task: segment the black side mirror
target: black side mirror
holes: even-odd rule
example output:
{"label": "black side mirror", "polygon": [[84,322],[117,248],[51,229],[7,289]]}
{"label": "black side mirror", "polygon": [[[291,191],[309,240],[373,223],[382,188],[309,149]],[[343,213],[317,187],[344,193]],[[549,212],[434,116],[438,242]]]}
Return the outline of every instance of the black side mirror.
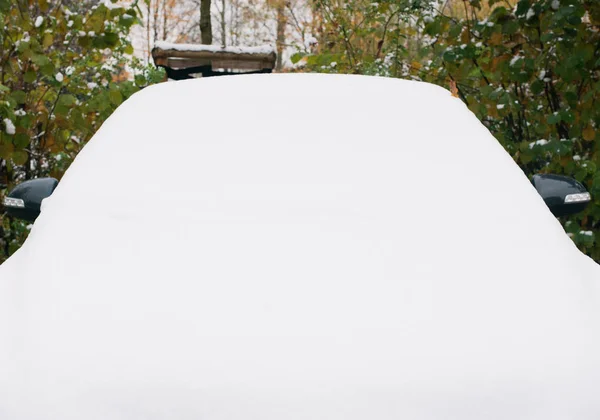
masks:
{"label": "black side mirror", "polygon": [[39,216],[41,209],[41,204],[42,200],[48,197],[52,194],[58,183],[57,179],[51,178],[40,178],[26,181],[16,186],[4,199],[3,204],[7,212],[10,216],[32,222]]}
{"label": "black side mirror", "polygon": [[556,175],[545,174],[541,175],[534,175],[532,179],[532,183],[552,213],[557,217],[574,214],[583,211],[587,205],[591,202],[591,195],[580,182],[568,177]]}

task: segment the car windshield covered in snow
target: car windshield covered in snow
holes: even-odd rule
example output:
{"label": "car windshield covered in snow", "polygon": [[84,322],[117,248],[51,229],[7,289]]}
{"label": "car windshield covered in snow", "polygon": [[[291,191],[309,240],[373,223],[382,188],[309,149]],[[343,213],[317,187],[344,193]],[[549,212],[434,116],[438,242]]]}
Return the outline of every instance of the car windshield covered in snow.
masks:
{"label": "car windshield covered in snow", "polygon": [[123,104],[88,143],[47,200],[24,246],[0,268],[0,416],[3,420],[196,419],[217,420],[396,419],[561,419],[596,420],[600,417],[600,268],[576,249],[523,172],[464,104],[442,88],[423,83],[379,78],[303,74],[238,76],[165,83],[142,90]]}

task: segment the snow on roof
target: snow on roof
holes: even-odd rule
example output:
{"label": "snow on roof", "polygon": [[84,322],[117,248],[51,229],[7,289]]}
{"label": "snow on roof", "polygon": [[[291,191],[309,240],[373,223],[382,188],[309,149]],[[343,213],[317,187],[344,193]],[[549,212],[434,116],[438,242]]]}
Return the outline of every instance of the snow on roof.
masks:
{"label": "snow on roof", "polygon": [[248,47],[244,46],[233,46],[223,47],[214,45],[192,44],[171,43],[163,41],[157,41],[154,45],[154,47],[164,50],[186,51],[207,52],[211,52],[216,53],[220,52],[238,54],[272,54],[276,52],[274,47],[268,45]]}
{"label": "snow on roof", "polygon": [[44,206],[24,246],[0,268],[0,412],[3,420],[197,419],[212,420],[307,420],[572,419],[600,419],[600,268],[577,250],[515,162],[462,102],[440,87],[418,82],[354,76],[293,74],[223,77],[158,84],[131,96],[105,123],[79,155]]}

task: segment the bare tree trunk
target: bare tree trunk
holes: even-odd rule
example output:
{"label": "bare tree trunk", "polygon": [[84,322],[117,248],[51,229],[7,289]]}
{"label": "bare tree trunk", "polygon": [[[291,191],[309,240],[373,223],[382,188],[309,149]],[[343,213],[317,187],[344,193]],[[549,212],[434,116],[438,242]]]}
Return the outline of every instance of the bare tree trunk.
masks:
{"label": "bare tree trunk", "polygon": [[168,15],[167,10],[167,0],[163,0],[162,4],[163,14],[163,32],[162,39],[164,42],[167,38]]}
{"label": "bare tree trunk", "polygon": [[277,56],[276,69],[277,71],[281,71],[283,64],[283,52],[285,45],[285,32],[287,24],[287,17],[285,13],[285,1],[279,0],[276,5],[277,18],[276,39]]}
{"label": "bare tree trunk", "polygon": [[211,0],[201,0],[200,7],[200,20],[201,40],[202,44],[208,45],[212,44],[212,34],[211,11]]}
{"label": "bare tree trunk", "polygon": [[229,33],[230,35],[229,40],[229,44],[234,46],[238,45],[239,39],[241,19],[240,16],[240,0],[234,0],[230,2],[230,11],[231,17]]}
{"label": "bare tree trunk", "polygon": [[314,35],[317,39],[317,53],[321,52],[321,47],[325,44],[324,21],[322,10],[322,6],[315,2],[311,2],[312,22],[312,31]]}
{"label": "bare tree trunk", "polygon": [[222,47],[226,47],[227,46],[226,19],[226,0],[221,0],[221,33]]}
{"label": "bare tree trunk", "polygon": [[153,44],[154,42],[155,44],[158,39],[159,23],[158,16],[159,18],[159,9],[160,5],[158,0],[156,0],[155,6],[153,14]]}
{"label": "bare tree trunk", "polygon": [[150,19],[151,5],[151,0],[149,0],[145,2],[147,7],[146,25],[146,29],[147,51],[147,61],[149,64],[151,57],[151,50],[150,29],[150,25],[151,17]]}

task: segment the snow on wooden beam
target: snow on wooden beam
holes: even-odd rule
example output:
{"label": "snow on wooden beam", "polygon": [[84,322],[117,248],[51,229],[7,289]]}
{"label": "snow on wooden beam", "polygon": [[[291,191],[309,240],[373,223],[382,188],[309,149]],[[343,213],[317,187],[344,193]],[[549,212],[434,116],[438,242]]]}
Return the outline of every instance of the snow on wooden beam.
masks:
{"label": "snow on wooden beam", "polygon": [[151,52],[156,65],[166,68],[167,72],[186,75],[186,69],[190,70],[187,77],[197,69],[201,67],[209,68],[213,73],[220,69],[239,71],[257,71],[270,72],[275,66],[277,55],[274,48],[270,46],[250,47],[220,47],[211,45],[189,44],[181,44],[162,42],[157,42]]}

